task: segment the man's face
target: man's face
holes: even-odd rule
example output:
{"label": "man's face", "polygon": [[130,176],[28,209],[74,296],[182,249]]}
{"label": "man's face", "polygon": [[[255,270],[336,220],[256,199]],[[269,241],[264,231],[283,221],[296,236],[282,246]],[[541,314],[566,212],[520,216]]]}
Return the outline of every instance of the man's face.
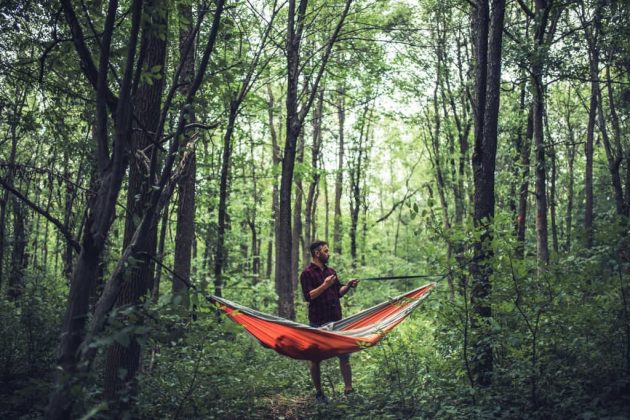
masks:
{"label": "man's face", "polygon": [[318,260],[324,264],[326,264],[329,258],[329,249],[327,245],[322,245],[316,253],[316,258],[317,256]]}

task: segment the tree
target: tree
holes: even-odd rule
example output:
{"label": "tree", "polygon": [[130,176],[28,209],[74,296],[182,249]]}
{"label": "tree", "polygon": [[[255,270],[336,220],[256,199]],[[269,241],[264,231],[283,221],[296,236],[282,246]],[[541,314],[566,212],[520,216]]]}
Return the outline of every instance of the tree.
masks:
{"label": "tree", "polygon": [[474,355],[471,363],[474,382],[481,386],[490,386],[493,363],[492,348],[480,325],[488,326],[492,313],[488,300],[491,290],[490,276],[492,272],[491,263],[493,255],[491,247],[495,197],[494,175],[497,145],[497,130],[500,98],[501,64],[501,54],[505,1],[501,0],[492,0],[491,4],[487,1],[479,1],[473,21],[475,37],[476,54],[475,101],[475,140],[472,160],[474,172],[474,217],[475,227],[481,231],[480,238],[474,244],[475,253],[471,270],[473,277],[471,300],[472,309],[480,319],[472,324],[476,329],[480,329],[474,343]]}
{"label": "tree", "polygon": [[282,169],[279,193],[279,207],[276,236],[276,290],[278,294],[278,315],[292,320],[295,316],[292,279],[291,272],[292,262],[292,245],[291,212],[291,194],[296,154],[297,141],[303,127],[304,122],[316,95],[326,66],[350,8],[352,0],[345,0],[342,12],[332,33],[324,45],[324,50],[319,60],[319,64],[311,76],[314,77],[308,96],[300,108],[298,101],[300,96],[298,92],[300,72],[304,65],[300,65],[300,47],[304,30],[308,0],[300,0],[297,6],[295,0],[289,0],[288,9],[288,26],[286,48],[287,63],[286,136],[282,161]]}

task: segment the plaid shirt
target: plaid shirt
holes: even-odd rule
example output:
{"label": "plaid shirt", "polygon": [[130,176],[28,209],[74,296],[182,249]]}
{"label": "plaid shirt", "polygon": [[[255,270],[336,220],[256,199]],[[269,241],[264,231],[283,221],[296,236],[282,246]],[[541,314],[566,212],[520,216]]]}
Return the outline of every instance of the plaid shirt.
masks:
{"label": "plaid shirt", "polygon": [[313,263],[310,263],[301,274],[300,279],[304,298],[309,304],[309,320],[311,324],[321,325],[330,322],[340,320],[342,315],[340,300],[340,288],[343,286],[337,281],[333,284],[315,299],[311,299],[309,293],[323,284],[325,278],[336,273],[334,269],[326,266],[322,269]]}

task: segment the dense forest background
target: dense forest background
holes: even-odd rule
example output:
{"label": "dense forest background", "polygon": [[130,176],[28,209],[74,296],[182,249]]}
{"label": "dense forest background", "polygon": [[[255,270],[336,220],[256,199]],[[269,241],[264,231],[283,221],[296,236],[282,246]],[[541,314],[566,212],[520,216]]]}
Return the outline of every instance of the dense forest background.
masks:
{"label": "dense forest background", "polygon": [[[119,0],[1,1],[0,10],[0,412],[3,418],[303,418],[307,417],[452,418],[625,418],[630,415],[630,7],[625,0]],[[220,295],[258,310],[306,322],[306,304],[299,293],[298,274],[309,261],[308,244],[315,239],[328,239],[333,254],[330,262],[343,279],[416,274],[434,276],[423,280],[365,281],[342,302],[346,316],[434,279],[439,286],[418,310],[378,346],[352,355],[357,398],[340,397],[341,378],[335,361],[324,362],[323,382],[332,404],[316,404],[306,365],[261,347],[239,327],[219,316],[203,294]]]}

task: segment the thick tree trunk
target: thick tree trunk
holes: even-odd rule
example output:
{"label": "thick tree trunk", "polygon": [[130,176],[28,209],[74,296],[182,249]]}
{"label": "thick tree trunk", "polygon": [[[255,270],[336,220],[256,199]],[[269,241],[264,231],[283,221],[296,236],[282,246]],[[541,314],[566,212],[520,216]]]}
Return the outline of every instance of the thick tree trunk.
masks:
{"label": "thick tree trunk", "polygon": [[[184,174],[178,184],[179,200],[177,210],[177,215],[174,260],[174,275],[172,279],[172,293],[182,296],[182,306],[187,308],[189,303],[187,286],[179,278],[189,279],[191,271],[192,251],[195,239],[196,181],[196,153],[193,143],[190,157],[183,170]],[[194,44],[186,53],[187,47],[193,35],[193,14],[191,4],[181,2],[178,6],[180,15],[179,40],[179,47],[180,55],[187,54],[180,58],[183,67],[180,76],[181,87],[179,89],[183,97],[186,97],[195,73],[195,53]],[[196,119],[192,108],[188,115],[188,123],[194,123]],[[192,134],[187,131],[184,142],[190,144]],[[168,214],[167,205],[163,211]],[[163,229],[167,225],[163,219]],[[160,237],[160,243],[163,248],[163,241]]]}
{"label": "thick tree trunk", "polygon": [[[135,158],[130,165],[127,198],[127,213],[123,244],[123,248],[128,246],[145,211],[146,200],[154,182],[147,172],[147,160],[142,151],[149,150],[153,153],[159,153],[151,146],[153,142],[153,133],[157,132],[160,114],[166,52],[166,38],[160,35],[160,30],[157,25],[167,25],[164,15],[167,6],[163,0],[153,0],[145,5],[144,13],[151,17],[154,26],[144,28],[141,47],[145,52],[144,61],[149,69],[159,65],[161,77],[151,84],[143,83],[139,85],[134,102],[134,113],[138,122],[131,137],[131,146],[132,154]],[[119,392],[134,393],[134,378],[140,366],[140,358],[141,346],[133,335],[127,347],[116,343],[108,349],[105,363],[104,392],[108,400],[115,401],[120,398]],[[130,268],[122,288],[115,306],[133,305],[138,304],[153,287],[154,263],[148,261],[138,261]],[[155,255],[157,240],[157,222],[148,229],[148,234],[139,241],[137,251]],[[119,372],[122,368],[125,372],[122,378]],[[120,408],[127,408],[128,404],[122,403]]]}
{"label": "thick tree trunk", "polygon": [[472,326],[474,330],[473,345],[474,356],[471,362],[472,377],[476,384],[482,386],[489,386],[492,381],[493,359],[492,348],[487,336],[492,312],[488,301],[491,291],[490,277],[492,272],[491,263],[493,256],[491,247],[492,235],[492,220],[494,216],[494,175],[496,160],[498,117],[500,98],[501,58],[502,33],[505,8],[505,0],[492,0],[491,10],[487,0],[477,1],[477,12],[475,21],[477,38],[476,47],[476,63],[475,142],[473,161],[475,192],[474,201],[474,216],[475,226],[481,230],[481,238],[474,244],[475,254],[471,270],[473,277],[471,300],[472,309],[478,318],[473,318]]}
{"label": "thick tree trunk", "polygon": [[85,326],[88,314],[88,305],[94,286],[94,281],[99,277],[99,265],[111,224],[114,218],[116,203],[127,165],[124,149],[131,131],[132,111],[130,104],[132,81],[132,64],[135,60],[136,45],[140,26],[141,2],[135,0],[131,8],[132,22],[124,78],[121,83],[114,121],[114,148],[110,157],[107,149],[108,139],[107,108],[113,108],[107,89],[107,77],[109,61],[109,50],[113,31],[116,8],[116,2],[110,2],[104,30],[101,36],[102,51],[97,75],[92,75],[89,69],[96,71],[95,66],[86,57],[84,37],[72,5],[68,0],[62,0],[62,7],[68,23],[72,30],[74,45],[81,59],[86,76],[94,86],[97,94],[96,107],[97,111],[96,138],[97,145],[96,158],[98,165],[98,189],[94,197],[90,202],[79,255],[72,274],[67,306],[62,327],[62,332],[58,349],[58,363],[61,368],[57,374],[56,383],[47,408],[47,417],[53,419],[64,419],[70,416],[74,401],[72,386],[80,356],[78,350],[83,339]]}

